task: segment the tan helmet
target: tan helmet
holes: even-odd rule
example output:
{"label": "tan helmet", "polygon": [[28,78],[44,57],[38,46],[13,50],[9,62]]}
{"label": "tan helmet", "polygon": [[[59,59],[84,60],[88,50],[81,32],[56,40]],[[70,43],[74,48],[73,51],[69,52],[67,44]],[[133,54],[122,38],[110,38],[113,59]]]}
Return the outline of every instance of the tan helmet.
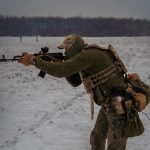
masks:
{"label": "tan helmet", "polygon": [[83,47],[84,43],[84,42],[83,38],[79,35],[75,34],[70,34],[72,35],[67,35],[63,42],[63,44],[59,45],[58,48],[60,49],[64,49],[66,45],[67,47],[68,44],[72,44],[73,48],[75,46],[76,47],[80,47],[78,48]]}

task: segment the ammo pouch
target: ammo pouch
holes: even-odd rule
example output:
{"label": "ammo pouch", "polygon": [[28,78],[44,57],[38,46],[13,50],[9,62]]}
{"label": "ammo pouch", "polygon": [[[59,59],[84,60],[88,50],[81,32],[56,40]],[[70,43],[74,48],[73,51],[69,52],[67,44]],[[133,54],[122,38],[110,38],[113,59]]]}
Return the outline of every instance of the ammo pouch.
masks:
{"label": "ammo pouch", "polygon": [[116,96],[111,98],[112,102],[111,101],[113,108],[113,109],[116,113],[116,115],[123,115],[127,112],[131,110],[133,106],[133,102],[132,99],[128,99],[124,100],[124,97],[120,96]]}
{"label": "ammo pouch", "polygon": [[127,91],[122,89],[113,89],[111,93],[111,100],[110,102],[113,109],[116,115],[122,115],[127,114],[125,113],[132,111],[130,110],[134,109],[135,105],[133,99],[133,97],[130,92]]}
{"label": "ammo pouch", "polygon": [[141,135],[144,131],[144,127],[142,121],[140,119],[137,111],[134,111],[127,113],[127,118],[125,126],[123,133],[124,136],[127,137],[133,137]]}

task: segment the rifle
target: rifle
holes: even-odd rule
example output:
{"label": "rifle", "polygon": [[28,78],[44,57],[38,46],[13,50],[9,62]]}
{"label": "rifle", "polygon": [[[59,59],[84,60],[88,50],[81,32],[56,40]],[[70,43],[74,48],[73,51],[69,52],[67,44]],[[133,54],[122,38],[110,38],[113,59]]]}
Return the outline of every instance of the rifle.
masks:
{"label": "rifle", "polygon": [[[50,61],[48,62],[55,61],[60,61],[64,60],[65,56],[64,57],[63,53],[59,52],[53,53],[49,53],[49,48],[47,47],[42,47],[40,52],[39,53],[35,53],[32,55],[37,56],[38,56],[42,59],[46,61]],[[19,55],[15,56],[12,58],[6,59],[4,53],[2,56],[2,59],[0,59],[0,62],[11,62],[19,60],[22,56],[23,58],[23,55]],[[46,74],[46,73],[41,70],[38,75],[42,78],[44,78]]]}

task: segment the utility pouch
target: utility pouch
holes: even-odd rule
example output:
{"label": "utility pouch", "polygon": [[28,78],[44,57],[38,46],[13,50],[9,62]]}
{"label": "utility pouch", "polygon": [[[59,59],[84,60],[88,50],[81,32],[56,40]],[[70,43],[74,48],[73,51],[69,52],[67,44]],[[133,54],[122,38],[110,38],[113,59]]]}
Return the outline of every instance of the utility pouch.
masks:
{"label": "utility pouch", "polygon": [[[146,97],[146,92],[145,94],[141,92],[143,91],[139,90],[138,89],[137,91],[137,87],[132,87],[130,84],[129,87],[127,89],[128,92],[132,93],[132,94],[134,98],[134,100],[136,104],[136,110],[139,112],[143,111],[146,107],[149,102],[148,99],[148,97]],[[139,86],[138,88],[139,89]]]}
{"label": "utility pouch", "polygon": [[125,114],[125,110],[123,106],[124,97],[119,95],[117,96],[115,96],[111,97],[113,109],[114,109],[117,115],[121,115]]}
{"label": "utility pouch", "polygon": [[134,97],[135,101],[137,104],[137,108],[136,108],[138,112],[140,112],[144,110],[149,103],[150,101],[150,86],[141,80],[137,73],[132,73],[134,74],[130,74],[128,78],[129,86],[127,90],[131,92]]}
{"label": "utility pouch", "polygon": [[137,111],[135,111],[127,113],[127,117],[126,124],[124,130],[124,136],[127,137],[133,137],[141,135],[144,131],[144,127],[142,121],[140,119]]}

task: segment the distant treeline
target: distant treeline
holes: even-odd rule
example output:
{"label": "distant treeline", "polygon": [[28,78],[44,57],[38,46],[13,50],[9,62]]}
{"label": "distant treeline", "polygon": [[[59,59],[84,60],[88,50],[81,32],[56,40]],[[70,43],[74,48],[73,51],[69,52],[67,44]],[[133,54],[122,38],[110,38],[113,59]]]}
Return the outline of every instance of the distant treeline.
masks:
{"label": "distant treeline", "polygon": [[136,36],[150,36],[150,20],[146,20],[134,19],[131,18],[127,19],[105,18],[100,17],[90,18],[74,17],[70,18],[52,17],[19,17],[13,16],[5,17],[0,15],[0,36],[36,36],[40,35],[41,36],[64,36],[68,34],[74,33],[79,34],[83,36]]}

